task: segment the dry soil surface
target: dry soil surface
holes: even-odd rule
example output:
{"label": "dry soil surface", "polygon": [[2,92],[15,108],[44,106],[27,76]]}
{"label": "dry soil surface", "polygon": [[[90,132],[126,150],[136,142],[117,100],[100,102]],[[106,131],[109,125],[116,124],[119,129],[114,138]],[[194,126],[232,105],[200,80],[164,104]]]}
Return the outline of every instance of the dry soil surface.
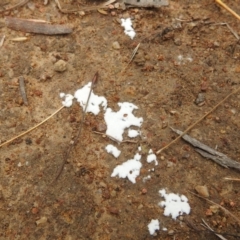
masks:
{"label": "dry soil surface", "polygon": [[[155,152],[177,137],[168,126],[184,130],[208,112],[227,95],[239,87],[240,65],[240,43],[234,34],[240,34],[240,21],[217,5],[214,1],[204,0],[199,1],[171,0],[169,6],[159,9],[130,8],[126,10],[117,9],[105,10],[107,14],[96,11],[88,11],[71,14],[61,13],[53,0],[46,5],[40,1],[32,1],[17,9],[1,13],[1,20],[6,16],[46,20],[58,24],[67,24],[73,26],[73,33],[66,35],[52,36],[25,33],[7,28],[2,21],[0,37],[6,36],[0,51],[0,142],[4,142],[36,125],[61,107],[60,92],[73,93],[92,79],[97,70],[99,74],[99,81],[93,92],[108,99],[108,106],[117,111],[117,102],[131,102],[138,106],[135,115],[144,119],[141,129],[141,137],[137,138],[135,143],[125,142],[119,145],[103,135],[97,134],[93,130],[100,131],[104,129],[103,111],[100,115],[87,114],[78,142],[72,151],[59,178],[54,181],[72,141],[76,136],[82,117],[82,110],[76,102],[71,108],[63,109],[43,125],[0,149],[0,239],[100,239],[219,239],[200,225],[203,218],[217,232],[240,235],[240,229],[236,219],[207,201],[191,194],[197,185],[206,185],[210,195],[208,199],[224,207],[240,220],[240,183],[235,181],[225,181],[225,177],[239,178],[239,172],[233,169],[227,169],[199,155],[192,147],[181,139],[158,155],[159,166],[145,162],[149,148]],[[240,162],[240,93],[236,93],[192,129],[189,134],[211,147]],[[167,191],[187,195],[192,213],[178,217],[176,221],[163,215],[163,209],[157,204],[162,200],[158,191],[165,187]],[[135,185],[127,179],[110,177],[114,167],[133,157],[140,145],[142,149],[142,165],[141,173]],[[123,17],[131,17],[137,34],[133,40],[124,34],[119,20]],[[149,234],[147,226],[152,219],[159,219],[161,229],[154,237]],[[122,152],[118,160],[108,154],[104,148],[110,143],[116,145]],[[19,76],[24,76],[28,105],[25,105],[20,93],[18,80]],[[131,64],[125,69],[133,51],[139,42],[141,46]],[[56,71],[56,63],[62,59],[66,64],[66,70],[62,72]],[[231,8],[240,13],[239,1],[226,1]],[[76,1],[66,1],[66,8],[75,8],[83,5]],[[17,42],[10,40],[19,37],[27,37],[27,40]],[[120,49],[114,49],[112,44],[117,41],[120,45]],[[12,6],[21,0],[5,1]],[[93,6],[100,3],[86,2],[85,5]],[[234,32],[222,24],[227,22]],[[148,174],[152,177],[146,181],[142,181]],[[228,239],[237,239],[232,236],[224,235]],[[161,227],[166,227],[168,231],[163,231]]]}

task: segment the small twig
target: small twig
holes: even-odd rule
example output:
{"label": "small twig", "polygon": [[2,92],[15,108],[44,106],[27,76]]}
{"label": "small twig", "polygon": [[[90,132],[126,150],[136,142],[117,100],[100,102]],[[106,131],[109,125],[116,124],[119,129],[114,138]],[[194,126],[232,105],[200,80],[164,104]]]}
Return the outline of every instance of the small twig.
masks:
{"label": "small twig", "polygon": [[236,178],[225,177],[224,180],[231,181],[236,181],[240,182],[240,179]]}
{"label": "small twig", "polygon": [[66,25],[62,25],[56,24],[52,25],[47,23],[48,22],[36,21],[32,19],[24,19],[12,17],[6,17],[5,19],[5,23],[7,27],[12,29],[14,30],[26,32],[31,33],[43,34],[48,35],[71,34],[73,30],[72,29],[72,28]]}
{"label": "small twig", "polygon": [[[76,139],[77,140],[79,139],[77,138],[79,138],[81,134],[82,126],[85,120],[86,111],[88,106],[92,91],[94,87],[98,80],[98,72],[96,72],[92,80],[91,85],[90,91],[88,97],[85,107],[85,109],[83,109],[82,120],[79,127],[78,133]],[[77,142],[76,140],[74,144],[75,146]]]}
{"label": "small twig", "polygon": [[129,62],[128,61],[128,65],[131,63],[137,52],[140,46],[140,43],[138,43],[138,44],[135,49],[134,49]]}
{"label": "small twig", "polygon": [[237,33],[230,27],[228,23],[216,23],[212,25],[216,25],[227,26],[227,27],[230,31],[237,39],[238,41],[239,39],[239,37]]}
{"label": "small twig", "polygon": [[17,136],[16,136],[9,140],[1,144],[0,143],[0,148],[5,145],[10,143],[18,138],[22,137],[23,136],[32,131],[43,124],[55,115],[65,107],[63,106],[62,106],[51,115],[41,122],[37,124],[37,125],[22,133]]}
{"label": "small twig", "polygon": [[219,106],[224,102],[231,96],[238,92],[240,89],[240,87],[238,88],[234,91],[233,91],[229,94],[222,100],[216,105],[208,112],[204,115],[201,118],[191,125],[177,137],[171,142],[156,152],[157,155],[161,153],[161,152],[169,147],[176,142],[185,134],[195,126],[199,123],[211,113]]}
{"label": "small twig", "polygon": [[213,233],[218,237],[223,240],[228,240],[221,235],[222,234],[217,234],[206,222],[203,218],[202,221],[204,224],[201,224],[201,225]]}
{"label": "small twig", "polygon": [[86,112],[91,95],[93,88],[95,85],[98,79],[98,72],[96,72],[92,80],[91,85],[91,86],[88,97],[85,107],[83,110],[82,119],[79,127],[78,132],[73,143],[74,144],[71,144],[66,153],[63,159],[63,161],[54,180],[53,180],[51,184],[52,184],[56,181],[57,181],[61,174],[63,170],[64,166],[67,161],[72,150],[77,143],[79,138],[81,134],[82,127],[85,120],[85,118]]}
{"label": "small twig", "polygon": [[[81,11],[86,11],[97,10],[101,8],[107,8],[109,7],[105,4],[107,3],[105,3],[101,5],[88,7],[84,7],[77,9],[64,9],[62,8],[60,3],[59,0],[55,0],[56,3],[60,11],[60,12],[65,13],[73,13]],[[109,2],[108,0],[107,4]]]}
{"label": "small twig", "polygon": [[17,38],[8,39],[11,41],[16,42],[20,42],[28,40],[28,38],[26,37],[15,37]]}
{"label": "small twig", "polygon": [[23,0],[23,1],[18,3],[11,7],[3,10],[0,10],[0,14],[1,13],[12,10],[18,7],[25,5],[29,0]]}
{"label": "small twig", "polygon": [[210,203],[215,205],[222,209],[225,213],[231,216],[236,220],[239,225],[240,225],[240,220],[228,210],[222,206],[212,201],[197,194],[193,192],[189,191],[190,193],[200,198],[205,200]]}
{"label": "small twig", "polygon": [[25,83],[24,82],[25,80],[23,76],[20,76],[19,79],[20,92],[23,99],[24,104],[27,105],[28,105],[28,102],[25,89]]}
{"label": "small twig", "polygon": [[5,39],[5,35],[4,34],[0,41],[0,47],[2,47]]}
{"label": "small twig", "polygon": [[181,22],[192,22],[194,20],[190,19],[192,20],[188,19],[184,19],[176,18],[174,19]]}
{"label": "small twig", "polygon": [[[212,148],[204,144],[196,139],[191,137],[187,134],[186,134],[182,136],[183,139],[194,147],[195,151],[197,151],[202,156],[212,160],[218,164],[226,168],[233,168],[240,171],[240,163],[230,158],[224,154],[220,152],[219,152]],[[173,131],[178,134],[182,134],[182,131],[170,127],[172,130]]]}
{"label": "small twig", "polygon": [[127,69],[130,64],[134,58],[140,46],[140,43],[138,43],[138,44],[133,51],[131,55],[130,59],[126,65],[122,70],[120,73],[122,75]]}
{"label": "small twig", "polygon": [[240,16],[230,8],[224,3],[220,0],[215,0],[216,2],[226,10],[229,12],[239,20],[240,20]]}

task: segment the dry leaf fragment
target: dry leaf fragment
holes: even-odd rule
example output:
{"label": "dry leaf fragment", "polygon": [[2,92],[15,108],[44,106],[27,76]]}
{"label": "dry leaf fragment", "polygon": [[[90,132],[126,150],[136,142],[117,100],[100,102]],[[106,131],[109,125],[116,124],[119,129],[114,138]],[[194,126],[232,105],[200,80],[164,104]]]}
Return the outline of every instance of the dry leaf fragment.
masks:
{"label": "dry leaf fragment", "polygon": [[108,13],[108,12],[102,9],[98,9],[98,12],[104,15],[107,15]]}

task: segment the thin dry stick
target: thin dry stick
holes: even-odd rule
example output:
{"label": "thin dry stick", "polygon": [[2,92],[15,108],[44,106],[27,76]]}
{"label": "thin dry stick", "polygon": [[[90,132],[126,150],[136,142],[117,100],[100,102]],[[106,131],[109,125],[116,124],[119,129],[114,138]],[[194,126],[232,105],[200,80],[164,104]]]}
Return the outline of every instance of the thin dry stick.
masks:
{"label": "thin dry stick", "polygon": [[15,5],[4,10],[1,10],[0,13],[1,13],[12,10],[18,7],[25,5],[29,0],[23,0],[23,1],[16,4]]}
{"label": "thin dry stick", "polygon": [[237,33],[230,27],[228,23],[216,23],[212,25],[216,25],[227,26],[227,27],[230,31],[237,39],[238,41],[239,39],[239,37]]}
{"label": "thin dry stick", "polygon": [[5,39],[5,35],[4,34],[0,41],[0,47],[2,47]]}
{"label": "thin dry stick", "polygon": [[240,179],[236,178],[225,177],[224,180],[231,181],[236,181],[240,182]]}
{"label": "thin dry stick", "polygon": [[16,136],[9,140],[1,144],[0,143],[0,148],[5,145],[10,143],[18,138],[19,138],[23,136],[32,131],[43,124],[55,115],[65,107],[63,106],[62,106],[51,115],[44,120],[28,130],[22,133],[17,136]]}
{"label": "thin dry stick", "polygon": [[84,109],[83,110],[82,119],[79,128],[78,132],[74,141],[73,144],[71,144],[66,153],[63,159],[63,161],[54,180],[53,180],[51,184],[52,184],[56,181],[57,181],[61,174],[63,170],[65,163],[66,163],[73,148],[77,143],[78,140],[81,134],[82,127],[85,120],[85,118],[86,112],[91,95],[93,88],[95,85],[98,79],[98,73],[97,71],[93,78],[87,101]]}
{"label": "thin dry stick", "polygon": [[140,43],[138,43],[138,44],[134,50],[133,51],[131,57],[129,61],[125,67],[122,71],[122,73],[124,73],[134,58],[140,46]]}
{"label": "thin dry stick", "polygon": [[64,9],[62,8],[60,3],[59,0],[55,0],[56,3],[60,11],[60,12],[65,13],[73,13],[81,11],[86,11],[97,10],[101,8],[107,8],[109,7],[105,4],[110,4],[108,2],[101,5],[96,6],[84,7],[77,9]]}
{"label": "thin dry stick", "polygon": [[218,4],[222,6],[222,7],[233,15],[239,20],[240,20],[240,16],[230,8],[224,3],[220,0],[215,0]]}
{"label": "thin dry stick", "polygon": [[222,209],[224,212],[225,210],[225,213],[231,216],[236,220],[239,225],[240,225],[240,220],[228,210],[222,206],[212,201],[197,194],[193,192],[189,191],[190,193],[200,198],[205,200],[210,203],[215,205]]}
{"label": "thin dry stick", "polygon": [[177,137],[171,142],[156,152],[157,155],[161,153],[161,152],[169,147],[174,143],[178,141],[181,137],[194,127],[196,125],[200,122],[211,113],[219,106],[231,96],[238,92],[240,89],[240,87],[238,88],[234,91],[233,91],[229,94],[222,100],[216,105],[208,112],[204,115],[201,118],[191,125]]}
{"label": "thin dry stick", "polygon": [[223,240],[228,240],[220,234],[216,233],[206,222],[203,218],[202,220],[204,224],[200,224],[211,232],[213,233],[218,237]]}
{"label": "thin dry stick", "polygon": [[20,76],[19,79],[19,83],[20,91],[23,101],[25,105],[28,105],[27,94],[26,96],[25,85],[25,80],[23,76]]}

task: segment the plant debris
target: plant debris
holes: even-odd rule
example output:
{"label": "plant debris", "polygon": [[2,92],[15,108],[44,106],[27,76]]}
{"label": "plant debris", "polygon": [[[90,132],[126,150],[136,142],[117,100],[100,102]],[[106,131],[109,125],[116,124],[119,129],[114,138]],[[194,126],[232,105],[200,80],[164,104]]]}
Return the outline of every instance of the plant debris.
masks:
{"label": "plant debris", "polygon": [[52,25],[45,22],[40,22],[37,20],[28,19],[24,19],[12,17],[6,17],[5,22],[6,26],[14,30],[26,32],[30,33],[34,33],[48,35],[53,35],[68,34],[72,33],[73,29],[70,27],[66,25],[62,25],[54,24]]}
{"label": "plant debris", "polygon": [[[190,136],[186,134],[182,136],[183,139],[195,147],[195,150],[203,156],[214,161],[220,165],[226,168],[230,167],[235,169],[240,170],[240,163],[233,160],[228,157],[222,153],[217,151],[202,143],[194,138],[190,137]],[[180,135],[184,132],[181,131],[173,128],[171,128],[172,130],[173,131]]]}
{"label": "plant debris", "polygon": [[26,96],[25,85],[25,80],[23,76],[20,76],[19,79],[19,83],[21,95],[23,99],[24,104],[27,105],[28,105],[27,94]]}

